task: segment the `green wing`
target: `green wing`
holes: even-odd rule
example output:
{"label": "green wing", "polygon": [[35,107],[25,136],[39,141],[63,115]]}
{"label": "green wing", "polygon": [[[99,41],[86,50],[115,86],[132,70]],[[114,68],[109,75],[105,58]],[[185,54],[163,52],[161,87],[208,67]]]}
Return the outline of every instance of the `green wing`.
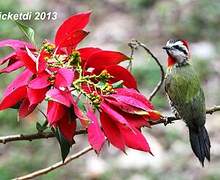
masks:
{"label": "green wing", "polygon": [[[196,73],[190,65],[189,64],[181,67],[174,67],[167,75],[165,82],[165,89],[170,99],[170,100],[179,114],[186,122],[188,126],[192,126],[193,124],[192,123],[199,125],[203,125],[205,122],[205,99],[203,91],[201,87],[200,82]],[[202,121],[200,120],[203,119]]]}

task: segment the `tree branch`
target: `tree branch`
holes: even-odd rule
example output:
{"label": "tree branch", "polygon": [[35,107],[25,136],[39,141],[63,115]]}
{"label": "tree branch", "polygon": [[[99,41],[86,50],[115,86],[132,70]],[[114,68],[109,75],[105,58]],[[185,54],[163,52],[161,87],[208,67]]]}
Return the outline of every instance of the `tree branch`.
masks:
{"label": "tree branch", "polygon": [[90,146],[87,147],[77,153],[70,156],[66,158],[66,159],[63,163],[63,161],[58,162],[53,165],[48,167],[34,172],[27,175],[15,178],[14,180],[23,180],[32,179],[34,178],[42,175],[52,171],[69,163],[73,160],[76,159],[92,150],[92,147]]}
{"label": "tree branch", "polygon": [[160,75],[160,80],[154,89],[151,93],[148,99],[149,99],[150,102],[156,94],[158,92],[162,85],[164,81],[165,77],[165,72],[162,65],[153,53],[147,48],[145,44],[142,43],[137,40],[134,40],[128,44],[132,51],[131,52],[132,57],[133,55],[134,49],[137,49],[138,46],[142,47],[155,61],[159,67],[160,68],[160,72],[161,76]]}
{"label": "tree branch", "polygon": [[[92,150],[92,148],[93,147],[89,146],[87,147],[81,151],[68,157],[64,162],[61,161],[49,167],[39,170],[27,175],[16,178],[13,180],[22,180],[31,179],[38,176],[45,174],[67,164],[73,160],[80,157],[81,156]],[[18,135],[1,137],[0,140],[0,142],[4,141],[6,142],[22,140],[34,140],[29,138],[33,138],[36,139],[53,137],[55,136],[51,133],[43,133],[43,135],[36,134],[24,135]],[[167,116],[169,117],[164,117],[164,118],[158,121],[151,121],[150,123],[151,125],[166,124],[171,123],[174,121],[179,120],[181,119],[171,116]],[[220,104],[219,106],[215,106],[206,110],[206,114],[212,114],[215,112],[220,111]],[[81,130],[76,133],[77,134],[83,134],[87,133],[86,130]],[[169,122],[166,121],[168,120]]]}
{"label": "tree branch", "polygon": [[[0,143],[7,144],[5,143],[16,141],[30,141],[39,139],[43,139],[52,138],[56,136],[52,133],[54,132],[41,132],[43,133],[26,134],[21,134],[5,136],[0,137]],[[166,123],[164,124],[178,120],[180,120],[181,119],[171,116],[167,116],[169,117],[165,117],[158,121],[151,121],[150,124],[153,125],[161,124]],[[207,114],[213,114],[215,112],[220,111],[220,105],[209,108],[207,108],[206,113]],[[85,134],[88,132],[85,130],[78,130],[77,132],[76,130],[76,135]]]}
{"label": "tree branch", "polygon": [[[0,137],[0,143],[6,144],[6,143],[14,141],[30,141],[39,139],[43,139],[47,138],[46,139],[55,137],[54,133],[52,132],[40,132],[42,133],[37,132],[39,133],[29,134],[21,134],[5,136]],[[81,134],[85,134],[88,132],[85,130],[79,130],[74,134],[78,135]]]}
{"label": "tree branch", "polygon": [[[182,119],[180,118],[179,118],[172,116],[167,116],[169,117],[165,117],[161,119],[158,121],[151,121],[150,124],[153,125],[161,124],[162,123],[166,125],[173,122]],[[210,114],[211,115],[215,112],[220,111],[220,105],[216,106],[209,108],[206,109],[206,114]]]}
{"label": "tree branch", "polygon": [[[64,162],[61,161],[49,167],[39,170],[27,175],[15,178],[14,180],[22,180],[31,179],[47,173],[56,169],[67,164],[73,160],[80,157],[81,156],[92,150],[92,148],[93,147],[89,146],[87,147],[81,151],[68,157]],[[1,137],[0,140],[0,142],[6,142],[22,140],[30,140],[28,141],[34,140],[30,138],[32,138],[36,139],[53,137],[55,136],[51,133],[44,133],[39,135],[38,132],[37,134],[23,135],[18,135]],[[158,121],[151,121],[150,123],[151,125],[164,124],[172,123],[174,121],[179,120],[181,119],[171,116],[167,116],[169,117],[164,117],[164,118]],[[217,111],[220,111],[220,106],[215,106],[211,108],[209,108],[206,110],[206,114],[212,114]],[[77,134],[83,134],[87,133],[86,130],[80,130],[75,133]]]}
{"label": "tree branch", "polygon": [[217,111],[220,111],[220,105],[216,106],[215,106],[211,108],[207,109],[206,110],[207,115],[208,114],[212,114]]}

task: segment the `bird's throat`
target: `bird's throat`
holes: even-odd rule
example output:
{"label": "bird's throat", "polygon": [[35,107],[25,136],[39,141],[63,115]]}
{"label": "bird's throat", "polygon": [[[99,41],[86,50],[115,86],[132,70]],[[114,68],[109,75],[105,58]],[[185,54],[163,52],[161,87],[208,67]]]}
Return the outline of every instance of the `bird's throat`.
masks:
{"label": "bird's throat", "polygon": [[169,55],[168,54],[167,64],[168,68],[172,67],[176,62],[174,58]]}

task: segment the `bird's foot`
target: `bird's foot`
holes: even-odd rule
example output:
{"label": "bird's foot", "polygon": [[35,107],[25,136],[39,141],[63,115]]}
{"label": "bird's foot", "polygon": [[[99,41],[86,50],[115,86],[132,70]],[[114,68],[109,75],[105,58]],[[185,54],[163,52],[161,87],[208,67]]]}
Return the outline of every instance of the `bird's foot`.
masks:
{"label": "bird's foot", "polygon": [[164,125],[167,126],[169,124],[173,124],[175,119],[177,118],[175,117],[165,117],[165,120]]}

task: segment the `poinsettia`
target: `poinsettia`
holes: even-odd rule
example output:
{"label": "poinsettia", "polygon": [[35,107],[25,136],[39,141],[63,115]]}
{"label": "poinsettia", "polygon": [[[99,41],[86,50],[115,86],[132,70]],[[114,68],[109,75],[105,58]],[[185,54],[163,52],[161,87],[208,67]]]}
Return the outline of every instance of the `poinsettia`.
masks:
{"label": "poinsettia", "polygon": [[0,65],[7,63],[9,65],[0,70],[1,73],[9,73],[23,67],[23,71],[9,84],[4,93],[0,105],[0,110],[14,107],[19,108],[19,116],[23,118],[30,114],[41,102],[47,101],[47,110],[46,115],[49,126],[55,134],[61,146],[63,160],[67,155],[70,152],[64,148],[70,148],[74,141],[74,136],[79,122],[83,128],[87,129],[89,142],[95,151],[99,153],[104,143],[108,141],[117,148],[123,151],[128,147],[147,152],[151,152],[148,142],[141,132],[141,128],[145,126],[150,127],[149,121],[160,119],[161,116],[159,112],[154,110],[153,105],[138,91],[137,82],[131,73],[119,64],[130,59],[129,57],[120,52],[107,50],[95,47],[87,47],[77,48],[78,44],[89,34],[84,29],[89,21],[91,12],[85,12],[74,15],[65,20],[58,29],[55,36],[54,43],[47,40],[43,42],[40,48],[35,47],[29,43],[23,41],[13,40],[6,40],[0,41],[0,47],[11,47],[13,52],[0,60]]}
{"label": "poinsettia", "polygon": [[[102,129],[107,138],[113,145],[122,150],[125,151],[125,146],[144,151],[151,152],[148,144],[144,137],[141,133],[140,128],[144,126],[150,127],[148,120],[156,120],[160,119],[161,114],[153,109],[153,105],[142,95],[133,89],[123,88],[117,88],[114,93],[102,96],[95,94],[94,95],[97,99],[100,98],[100,111],[101,109],[100,118],[101,122],[99,126],[96,119],[91,126],[95,126],[94,130],[98,131],[101,137],[101,131],[96,129],[104,128]],[[103,142],[101,140],[99,145],[97,145],[97,142],[90,141],[91,145],[97,147],[96,151],[99,152]],[[92,129],[87,133],[92,133]],[[138,138],[141,141],[137,141]],[[91,115],[90,115],[92,117],[96,117]]]}
{"label": "poinsettia", "polygon": [[0,70],[0,73],[9,73],[20,68],[24,65],[22,61],[19,61],[19,58],[17,54],[18,51],[25,51],[26,47],[34,51],[35,49],[33,45],[29,43],[22,41],[18,40],[8,39],[9,40],[4,40],[0,41],[0,48],[3,47],[9,47],[13,49],[13,52],[6,56],[1,59],[0,60],[0,65],[2,65],[8,62],[8,66]]}
{"label": "poinsettia", "polygon": [[3,96],[2,100],[0,104],[0,110],[6,109],[7,108],[12,107],[19,103],[24,99],[26,98],[27,90],[28,81],[29,81],[32,75],[32,72],[27,69],[24,71],[15,78],[8,86],[3,94]]}

